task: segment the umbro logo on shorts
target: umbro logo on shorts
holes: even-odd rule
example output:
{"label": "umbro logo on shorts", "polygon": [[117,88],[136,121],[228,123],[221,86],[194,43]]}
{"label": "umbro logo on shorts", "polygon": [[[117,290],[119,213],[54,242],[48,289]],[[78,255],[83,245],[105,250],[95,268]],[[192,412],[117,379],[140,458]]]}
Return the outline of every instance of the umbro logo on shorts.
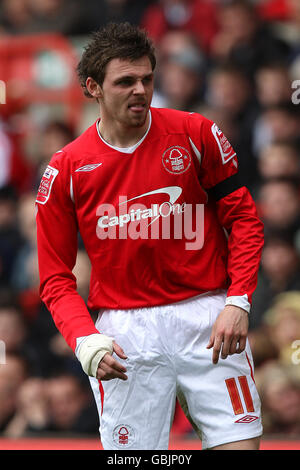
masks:
{"label": "umbro logo on shorts", "polygon": [[247,424],[252,422],[258,419],[258,417],[256,416],[251,415],[247,415],[241,418],[234,422],[237,423],[243,423]]}

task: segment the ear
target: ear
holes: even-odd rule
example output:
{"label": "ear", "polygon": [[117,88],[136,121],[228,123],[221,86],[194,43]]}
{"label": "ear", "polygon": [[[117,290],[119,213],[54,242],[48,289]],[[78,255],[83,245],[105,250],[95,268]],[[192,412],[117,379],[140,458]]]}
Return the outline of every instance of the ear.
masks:
{"label": "ear", "polygon": [[88,77],[86,81],[86,87],[88,91],[94,98],[98,99],[102,97],[102,90],[100,86],[92,77]]}

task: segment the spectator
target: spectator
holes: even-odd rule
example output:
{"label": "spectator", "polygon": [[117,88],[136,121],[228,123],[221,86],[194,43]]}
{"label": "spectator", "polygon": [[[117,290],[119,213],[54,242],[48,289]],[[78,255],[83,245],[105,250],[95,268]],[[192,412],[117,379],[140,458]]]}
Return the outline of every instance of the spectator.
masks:
{"label": "spectator", "polygon": [[[28,328],[26,346],[30,349],[31,357],[31,366],[32,372],[36,377],[47,378],[55,373],[68,370],[67,364],[69,368],[69,360],[64,360],[65,356],[61,354],[62,345],[59,350],[52,346],[52,339],[56,337],[57,330],[49,312],[40,300],[39,304],[34,305],[34,308],[31,308],[31,320],[28,324]],[[70,363],[72,360],[72,371],[74,368],[72,358],[70,358]]]}
{"label": "spectator", "polygon": [[8,296],[0,293],[0,339],[5,343],[6,353],[11,354],[18,354],[23,352],[23,348],[27,332],[27,328],[25,320],[22,315],[22,313],[15,301],[9,300]]}
{"label": "spectator", "polygon": [[[257,328],[250,330],[249,339],[253,349],[253,356],[256,366],[259,367],[270,359],[275,360],[279,363],[288,366],[293,363],[298,371],[297,363],[299,359],[297,350],[300,333],[300,291],[289,290],[273,296],[267,309],[261,314],[261,321]],[[292,361],[295,355],[296,360]]]}
{"label": "spectator", "polygon": [[257,70],[255,75],[256,93],[257,99],[261,107],[264,108],[289,103],[291,100],[291,79],[289,70],[285,65],[280,63],[281,64],[267,64],[263,65]]}
{"label": "spectator", "polygon": [[48,430],[58,432],[64,432],[79,434],[98,434],[98,423],[96,407],[91,398],[90,391],[85,388],[75,376],[62,375],[51,379],[48,384],[49,409],[50,413],[51,421],[48,426]]}
{"label": "spectator", "polygon": [[292,46],[295,51],[299,51],[300,35],[300,5],[298,0],[287,0],[288,4],[289,12],[289,17],[287,22],[281,24],[281,28],[278,28],[278,32],[281,37]]}
{"label": "spectator", "polygon": [[258,327],[262,324],[263,315],[272,304],[274,297],[281,293],[294,290],[300,290],[300,267],[299,256],[293,243],[283,238],[273,237],[267,238],[263,250],[260,271],[259,273],[257,287],[253,297],[253,306],[249,318],[251,330]]}
{"label": "spectator", "polygon": [[15,191],[12,186],[7,186],[0,188],[0,287],[9,287],[13,264],[16,258],[16,255],[20,247],[22,242],[17,220],[17,215],[18,199]]}
{"label": "spectator", "polygon": [[170,30],[165,33],[161,38],[159,44],[157,44],[157,61],[159,66],[160,62],[166,59],[171,56],[182,53],[186,50],[192,49],[197,50],[199,55],[203,57],[203,59],[206,57],[199,47],[197,41],[197,39],[194,34],[188,31],[180,30]]}
{"label": "spectator", "polygon": [[28,5],[28,0],[2,0],[0,8],[0,32],[3,34],[21,34],[25,32],[27,27],[31,20],[31,16],[30,11]]}
{"label": "spectator", "polygon": [[[82,378],[83,373],[80,365],[73,352],[60,333],[59,334],[56,329],[48,338],[50,354],[53,354],[56,359],[56,362],[60,361],[60,369],[63,371],[67,371],[76,375]],[[86,252],[82,248],[78,250],[76,264],[73,270],[77,283],[77,291],[86,303],[87,303],[89,292],[89,283],[91,271],[90,262]],[[37,329],[37,335],[39,332]],[[92,316],[93,312],[91,312]]]}
{"label": "spectator", "polygon": [[23,382],[19,388],[16,401],[16,407],[15,412],[5,429],[5,437],[17,439],[18,438],[42,433],[48,424],[49,416],[47,390],[47,382],[43,379],[36,377],[29,377]]}
{"label": "spectator", "polygon": [[263,20],[270,21],[287,21],[290,17],[290,0],[263,0],[263,2],[258,1],[256,8],[259,15]]}
{"label": "spectator", "polygon": [[259,8],[260,15],[268,21],[272,22],[273,26],[273,30],[277,36],[289,44],[292,48],[299,49],[300,35],[300,4],[298,0],[274,0],[269,2],[265,5],[260,5]]}
{"label": "spectator", "polygon": [[[73,352],[62,337],[58,332],[50,314],[43,303],[38,298],[39,302],[30,310],[32,311],[29,331],[26,344],[31,346],[32,363],[34,370],[36,376],[47,378],[58,372],[62,373],[65,372],[75,375],[79,378],[83,378],[83,372],[80,364],[73,354]],[[86,302],[88,295],[88,286],[90,274],[90,267],[89,260],[86,253],[83,249],[79,249],[76,264],[74,268],[74,272],[77,279],[77,290]],[[24,293],[21,298],[24,304]]]}
{"label": "spectator", "polygon": [[198,50],[194,47],[190,46],[180,51],[172,53],[163,60],[160,65],[159,84],[159,89],[163,106],[184,111],[193,111],[200,105],[203,91],[203,80],[204,68],[203,59]]}
{"label": "spectator", "polygon": [[88,16],[90,20],[90,31],[97,30],[103,25],[112,21],[115,22],[126,21],[138,25],[141,21],[145,10],[153,3],[157,0],[143,0],[142,2],[139,0],[97,0],[96,2],[93,0],[88,0],[87,4]]}
{"label": "spectator", "polygon": [[0,163],[1,167],[0,180],[0,187],[7,185],[11,182],[11,176],[10,169],[11,171],[12,149],[12,145],[10,140],[6,132],[5,133],[3,123],[0,128]]}
{"label": "spectator", "polygon": [[272,142],[279,141],[290,141],[296,144],[300,149],[300,137],[299,130],[300,120],[299,107],[295,106],[292,102],[284,104],[276,105],[266,107],[260,114],[254,124],[252,146],[254,154],[257,155],[261,152],[262,148]]}
{"label": "spectator", "polygon": [[261,182],[274,179],[278,179],[291,178],[300,179],[300,159],[297,147],[290,142],[281,142],[277,141],[272,143],[271,143],[262,149],[260,154],[258,157],[258,166]]}
{"label": "spectator", "polygon": [[246,185],[251,189],[257,177],[256,159],[254,157],[252,150],[252,142],[253,128],[258,116],[258,109],[256,102],[253,98],[253,88],[250,80],[240,68],[231,64],[223,64],[211,69],[207,80],[206,99],[208,105],[226,114],[234,129],[234,134],[230,142],[237,153],[239,157],[239,163],[240,173]]}
{"label": "spectator", "polygon": [[6,360],[5,364],[0,364],[0,433],[4,433],[8,424],[14,415],[17,407],[17,397],[18,389],[24,381],[27,375],[27,366],[23,358],[14,354],[6,354]]}
{"label": "spectator", "polygon": [[300,85],[299,81],[300,73],[300,40],[299,42],[299,50],[295,55],[292,60],[289,68],[289,72],[291,77],[292,85],[292,95],[291,97],[293,104],[299,104],[300,92],[299,93]]}
{"label": "spectator", "polygon": [[152,3],[152,0],[145,0],[142,2],[138,0],[87,0],[83,3],[79,0],[3,0],[0,12],[0,32],[11,34],[19,34],[50,33],[57,32],[67,36],[79,36],[88,34],[92,31],[97,29],[103,24],[113,21],[122,21],[126,20],[132,23],[139,24],[142,16],[146,7]]}
{"label": "spectator", "polygon": [[262,366],[256,374],[256,381],[260,394],[262,405],[262,410],[264,430],[266,435],[273,435],[285,436],[285,438],[298,438],[300,431],[300,384],[299,377],[295,377],[293,365],[289,367],[278,364],[276,361],[269,361]]}
{"label": "spectator", "polygon": [[54,153],[59,150],[68,143],[75,138],[75,134],[72,128],[63,121],[57,120],[50,120],[40,131],[38,136],[34,135],[32,139],[32,145],[34,148],[32,152],[32,157],[33,165],[35,168],[34,187],[36,191],[38,189],[38,185],[49,161]]}
{"label": "spectator", "polygon": [[216,6],[209,0],[159,0],[159,2],[155,3],[147,8],[144,15],[141,20],[141,26],[146,29],[156,44],[158,44],[164,35],[169,31],[178,30],[187,31],[193,34],[197,39],[200,49],[208,53],[213,38],[218,28],[216,17]]}
{"label": "spectator", "polygon": [[290,53],[290,48],[285,42],[277,38],[272,32],[268,25],[262,23],[252,2],[248,0],[230,0],[221,4],[218,10],[218,19],[220,26],[219,32],[215,37],[212,45],[211,54],[213,59],[218,62],[230,61],[237,65],[247,74],[252,77],[257,69],[269,62],[280,61],[286,61]]}
{"label": "spectator", "polygon": [[[9,287],[0,289],[0,340],[4,342],[7,354],[22,356],[30,366],[29,373],[39,376],[46,376],[53,372],[53,369],[58,368],[60,361],[56,356],[49,358],[50,352],[48,352],[44,342],[43,348],[38,348],[39,342],[43,340],[42,331],[39,330],[38,335],[39,341],[34,337],[35,327],[35,320],[36,311],[28,313],[21,307],[22,297],[20,303],[18,292]],[[48,324],[47,336],[49,336],[52,331]]]}
{"label": "spectator", "polygon": [[275,349],[276,349],[279,362],[287,366],[293,363],[293,358],[295,341],[299,341],[300,337],[300,290],[296,291],[283,292],[275,297],[270,308],[263,314],[263,324],[267,326],[270,340],[272,341]]}
{"label": "spectator", "polygon": [[300,211],[299,188],[298,182],[291,179],[282,179],[276,180],[270,180],[263,183],[260,188],[257,201],[262,219],[265,225],[265,231],[266,235],[271,235],[275,233],[289,235],[293,240],[296,237],[300,227]]}
{"label": "spectator", "polygon": [[208,78],[207,89],[207,100],[210,105],[219,107],[225,111],[236,120],[238,124],[238,119],[247,111],[253,107],[252,88],[251,83],[246,75],[237,67],[229,63],[227,63],[212,68]]}
{"label": "spectator", "polygon": [[31,176],[31,168],[21,150],[19,140],[17,136],[7,124],[3,120],[0,116],[0,187],[12,186],[17,194],[20,194],[30,188]]}
{"label": "spectator", "polygon": [[21,292],[30,289],[37,290],[39,281],[37,268],[36,247],[36,232],[34,207],[35,201],[35,193],[27,193],[19,200],[18,213],[18,222],[23,239],[23,243],[17,255],[13,269],[11,281],[15,288]]}
{"label": "spectator", "polygon": [[15,438],[31,435],[35,435],[39,436],[44,435],[59,434],[76,436],[87,435],[96,435],[98,432],[97,410],[93,401],[85,386],[75,376],[65,374],[52,377],[51,379],[29,378],[22,383],[17,394],[16,405],[16,410],[5,431],[6,436]]}
{"label": "spectator", "polygon": [[[174,101],[174,106],[181,110],[183,106],[190,107],[192,101],[191,96],[195,97],[196,102],[202,99],[206,69],[206,57],[198,47],[196,38],[190,32],[179,30],[173,30],[167,32],[161,39],[157,49],[158,72],[156,80],[156,85],[152,105],[158,107],[168,107]],[[179,83],[183,80],[187,80],[187,90]],[[171,83],[171,89],[168,88]]]}
{"label": "spectator", "polygon": [[[66,35],[71,35],[84,34],[88,32],[88,25],[85,24],[85,16],[82,15],[83,9],[79,1],[75,0],[22,0],[17,2],[13,0],[13,2],[9,1],[5,2],[4,18],[4,22],[3,26],[7,28],[7,33],[19,34],[50,33],[57,32]],[[11,2],[13,6],[9,5]]]}

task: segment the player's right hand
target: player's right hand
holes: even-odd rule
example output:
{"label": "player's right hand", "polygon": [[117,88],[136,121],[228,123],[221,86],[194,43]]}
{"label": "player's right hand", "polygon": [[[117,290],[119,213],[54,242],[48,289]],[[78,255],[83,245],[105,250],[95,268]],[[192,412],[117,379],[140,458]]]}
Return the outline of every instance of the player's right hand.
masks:
{"label": "player's right hand", "polygon": [[[103,381],[107,381],[116,378],[123,380],[127,380],[128,377],[125,373],[127,370],[125,366],[124,366],[111,355],[107,352],[103,357],[98,366],[96,377],[99,380]],[[118,344],[114,342],[113,345],[113,352],[115,352],[118,357],[125,360],[127,357],[122,348]]]}

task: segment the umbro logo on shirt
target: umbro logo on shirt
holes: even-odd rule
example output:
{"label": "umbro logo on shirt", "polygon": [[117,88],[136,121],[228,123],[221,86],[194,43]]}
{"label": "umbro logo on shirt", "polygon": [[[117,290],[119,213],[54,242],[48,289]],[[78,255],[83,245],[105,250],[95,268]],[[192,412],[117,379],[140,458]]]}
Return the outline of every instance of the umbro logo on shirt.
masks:
{"label": "umbro logo on shirt", "polygon": [[88,172],[92,171],[102,165],[102,163],[97,163],[99,164],[89,164],[81,167],[74,171],[77,172]]}

